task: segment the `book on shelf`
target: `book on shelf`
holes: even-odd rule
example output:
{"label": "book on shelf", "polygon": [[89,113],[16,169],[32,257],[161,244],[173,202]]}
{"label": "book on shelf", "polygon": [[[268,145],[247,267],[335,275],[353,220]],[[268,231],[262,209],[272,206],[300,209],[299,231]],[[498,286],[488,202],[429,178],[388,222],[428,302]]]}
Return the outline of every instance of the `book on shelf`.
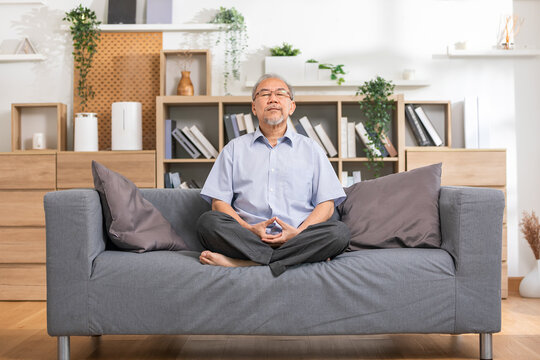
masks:
{"label": "book on shelf", "polygon": [[175,143],[172,139],[173,135],[172,136],[172,132],[176,127],[176,121],[168,119],[166,119],[165,122],[165,159],[171,159],[173,158],[173,154],[175,154]]}
{"label": "book on shelf", "polygon": [[396,157],[397,155],[398,154],[396,149],[384,131],[381,131],[381,140],[388,154],[388,156],[392,157]]}
{"label": "book on shelf", "polygon": [[206,149],[210,152],[211,156],[217,158],[218,154],[217,150],[203,134],[198,128],[196,125],[191,125],[190,129],[193,135],[198,138],[198,139]]}
{"label": "book on shelf", "polygon": [[244,118],[244,114],[240,113],[239,114],[235,114],[237,122],[240,135],[240,136],[245,134],[247,133],[246,126]]}
{"label": "book on shelf", "polygon": [[309,137],[307,133],[305,131],[303,127],[299,122],[295,127],[296,132],[304,136]]}
{"label": "book on shelf", "polygon": [[169,175],[165,177],[167,177],[170,179],[169,182],[170,188],[177,188],[180,186],[181,180],[180,176],[178,172],[169,172],[165,175]]}
{"label": "book on shelf", "polygon": [[357,170],[352,172],[353,180],[353,184],[360,183],[358,182],[362,181],[362,172],[361,174],[360,170]]}
{"label": "book on shelf", "polygon": [[360,122],[354,126],[358,135],[368,150],[376,157],[382,157],[382,154],[380,150],[373,144],[369,138],[368,132],[366,130],[363,123],[361,122]]}
{"label": "book on shelf", "polygon": [[348,158],[355,158],[357,157],[356,150],[355,129],[355,123],[353,122],[348,122],[347,125],[347,152]]}
{"label": "book on shelf", "polygon": [[315,131],[326,150],[329,156],[329,157],[333,157],[337,155],[338,153],[328,135],[320,123],[314,127]]}
{"label": "book on shelf", "polygon": [[344,158],[349,158],[348,154],[347,149],[348,151],[347,140],[348,136],[347,135],[347,126],[348,118],[343,116],[340,120],[340,131],[341,141],[340,145],[341,157]]}
{"label": "book on shelf", "polygon": [[170,175],[167,171],[164,175],[164,187],[167,188],[172,188],[172,185],[170,179]]}
{"label": "book on shelf", "polygon": [[190,188],[194,188],[198,189],[202,188],[199,183],[195,180],[194,179],[190,179],[188,184],[190,185]]}
{"label": "book on shelf", "polygon": [[405,104],[405,112],[406,118],[419,146],[430,146],[431,142],[428,136],[411,104]]}
{"label": "book on shelf", "polygon": [[233,125],[233,121],[230,114],[225,114],[224,117],[224,125],[227,138],[228,141],[230,141],[239,135],[240,134],[235,133],[235,128]]}
{"label": "book on shelf", "polygon": [[243,114],[246,130],[247,133],[251,133],[255,131],[255,126],[254,128],[253,120],[251,114],[247,113],[249,114]]}
{"label": "book on shelf", "polygon": [[303,116],[303,117],[299,119],[299,123],[301,124],[308,136],[309,137],[319,144],[326,154],[327,152],[326,148],[323,145],[316,133],[309,119],[305,116]]}
{"label": "book on shelf", "polygon": [[184,181],[180,183],[179,188],[182,189],[188,189],[190,188],[187,182],[185,181]]}
{"label": "book on shelf", "polygon": [[416,106],[414,109],[418,117],[422,123],[432,141],[435,146],[439,146],[443,145],[443,141],[434,127],[433,124],[421,106]]}
{"label": "book on shelf", "polygon": [[343,187],[347,187],[348,185],[348,172],[346,171],[342,171],[341,174],[341,183]]}
{"label": "book on shelf", "polygon": [[181,129],[181,130],[183,134],[187,137],[192,144],[194,144],[197,149],[209,160],[212,156],[210,152],[199,140],[191,131],[187,126],[186,126]]}
{"label": "book on shelf", "polygon": [[197,149],[182,132],[180,129],[176,128],[172,131],[173,138],[174,137],[178,143],[182,146],[191,157],[195,159],[202,155],[201,154]]}
{"label": "book on shelf", "polygon": [[[389,152],[387,150],[385,146],[383,134],[385,136],[384,130],[381,135],[381,146],[377,148],[381,154],[380,156],[382,157],[386,157],[389,156]],[[376,137],[374,136],[378,136],[374,133],[368,132],[372,139]],[[388,141],[390,140],[386,137],[386,138]],[[364,127],[365,129],[365,124]]]}

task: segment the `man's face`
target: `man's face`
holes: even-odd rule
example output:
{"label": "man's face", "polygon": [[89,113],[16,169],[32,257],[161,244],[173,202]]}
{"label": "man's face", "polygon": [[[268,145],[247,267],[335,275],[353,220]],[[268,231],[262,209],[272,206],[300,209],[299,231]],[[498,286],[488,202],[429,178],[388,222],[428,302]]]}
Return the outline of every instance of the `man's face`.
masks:
{"label": "man's face", "polygon": [[262,81],[259,85],[256,91],[256,97],[252,104],[252,110],[259,120],[259,124],[265,124],[273,126],[280,124],[288,118],[295,111],[295,103],[290,98],[289,90],[286,84],[281,80],[273,78],[269,78]]}

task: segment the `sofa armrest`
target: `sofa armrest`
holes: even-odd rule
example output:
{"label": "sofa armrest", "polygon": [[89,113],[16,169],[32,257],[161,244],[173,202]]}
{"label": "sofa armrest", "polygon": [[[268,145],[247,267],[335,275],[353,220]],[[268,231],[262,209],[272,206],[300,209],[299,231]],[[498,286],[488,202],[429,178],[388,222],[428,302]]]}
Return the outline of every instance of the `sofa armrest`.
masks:
{"label": "sofa armrest", "polygon": [[47,193],[44,199],[46,226],[46,247],[48,331],[50,335],[85,335],[88,328],[88,315],[87,311],[88,293],[87,287],[92,271],[93,260],[105,249],[105,238],[101,205],[98,193],[93,190],[67,190]]}
{"label": "sofa armrest", "polygon": [[495,189],[464,187],[446,187],[441,187],[439,206],[441,224],[442,248],[448,251],[454,259],[456,268],[456,332],[493,332],[500,331],[500,307],[502,228],[505,203],[503,192]]}

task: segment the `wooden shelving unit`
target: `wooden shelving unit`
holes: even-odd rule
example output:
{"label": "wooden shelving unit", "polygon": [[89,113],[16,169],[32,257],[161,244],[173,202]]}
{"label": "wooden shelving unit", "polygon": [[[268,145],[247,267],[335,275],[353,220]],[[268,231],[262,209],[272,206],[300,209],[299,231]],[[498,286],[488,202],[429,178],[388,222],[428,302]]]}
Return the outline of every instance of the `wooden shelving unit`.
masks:
{"label": "wooden shelving unit", "polygon": [[[223,121],[224,114],[251,113],[251,98],[247,96],[224,96],[220,97],[208,96],[183,97],[178,96],[159,96],[157,100],[156,129],[156,177],[157,187],[164,187],[164,172],[178,171],[185,180],[193,179],[202,185],[216,159],[193,159],[188,157],[187,153],[178,155],[172,159],[165,159],[165,142],[164,123],[167,118],[177,122],[177,127],[189,126],[196,124],[218,151],[222,150],[226,143]],[[355,96],[323,95],[295,96],[297,108],[291,119],[295,125],[300,117],[307,116],[314,125],[321,124],[338,151],[342,140],[339,129],[339,120],[345,115],[349,121],[358,122],[364,120],[357,103],[362,97]],[[399,153],[396,157],[383,159],[385,165],[383,173],[388,174],[405,170],[405,149],[404,134],[405,124],[403,106],[404,100],[401,94],[390,97],[396,102],[396,109],[393,114],[392,126],[388,135]],[[367,157],[343,158],[339,152],[338,156],[329,159],[339,177],[344,170],[366,170]],[[357,154],[363,154],[364,145],[357,139]]]}
{"label": "wooden shelving unit", "polygon": [[160,55],[160,96],[176,96],[176,88],[181,77],[181,71],[180,64],[182,60],[180,57],[188,53],[192,55],[192,65],[190,66],[191,78],[195,91],[195,95],[211,95],[211,57],[210,50],[206,49],[191,49],[187,50],[161,50]]}
{"label": "wooden shelving unit", "polygon": [[[431,121],[434,127],[444,142],[442,147],[451,147],[452,143],[451,134],[452,133],[451,126],[451,102],[444,100],[405,100],[404,105],[422,106],[426,114]],[[417,143],[413,133],[408,123],[407,123],[405,131],[405,146],[408,148],[417,146]],[[438,148],[433,146],[432,146],[426,148]]]}

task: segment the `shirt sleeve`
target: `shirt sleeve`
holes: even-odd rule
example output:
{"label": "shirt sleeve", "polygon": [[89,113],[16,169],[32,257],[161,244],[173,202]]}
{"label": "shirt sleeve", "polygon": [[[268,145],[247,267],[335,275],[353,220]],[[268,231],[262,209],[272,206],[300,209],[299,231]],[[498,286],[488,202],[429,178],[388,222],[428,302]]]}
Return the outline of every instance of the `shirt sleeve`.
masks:
{"label": "shirt sleeve", "polygon": [[213,199],[221,200],[229,204],[231,204],[233,197],[233,168],[232,143],[229,143],[221,152],[218,156],[205,182],[200,194],[202,198],[211,204]]}
{"label": "shirt sleeve", "polygon": [[321,203],[330,200],[334,200],[334,205],[337,206],[345,200],[346,195],[340,182],[330,162],[320,146],[316,144],[313,148],[314,164],[314,173],[312,185],[312,203],[314,207]]}

